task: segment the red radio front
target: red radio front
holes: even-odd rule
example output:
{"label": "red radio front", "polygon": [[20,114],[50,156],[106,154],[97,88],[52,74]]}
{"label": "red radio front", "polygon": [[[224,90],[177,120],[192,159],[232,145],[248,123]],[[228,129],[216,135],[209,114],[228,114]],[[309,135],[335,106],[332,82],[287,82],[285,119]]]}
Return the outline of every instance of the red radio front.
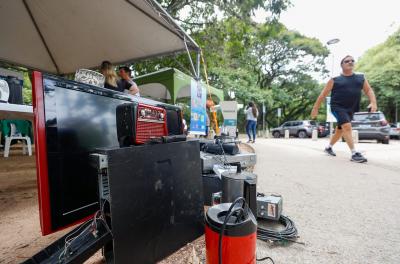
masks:
{"label": "red radio front", "polygon": [[135,144],[141,144],[145,143],[152,138],[157,137],[168,136],[166,117],[166,110],[162,108],[157,107],[143,104],[139,104],[137,108],[137,114]]}

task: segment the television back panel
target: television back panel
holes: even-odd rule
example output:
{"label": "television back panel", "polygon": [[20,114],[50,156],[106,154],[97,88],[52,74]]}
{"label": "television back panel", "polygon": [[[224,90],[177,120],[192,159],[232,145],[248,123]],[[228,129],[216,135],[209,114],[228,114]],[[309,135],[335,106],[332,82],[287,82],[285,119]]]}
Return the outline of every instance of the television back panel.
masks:
{"label": "television back panel", "polygon": [[36,152],[39,204],[42,234],[45,235],[83,221],[93,215],[99,209],[97,176],[89,164],[89,154],[98,148],[119,146],[116,124],[116,106],[126,103],[141,103],[165,108],[165,104],[142,98],[135,98],[126,94],[106,89],[72,81],[38,72],[33,72],[33,81],[34,128]]}

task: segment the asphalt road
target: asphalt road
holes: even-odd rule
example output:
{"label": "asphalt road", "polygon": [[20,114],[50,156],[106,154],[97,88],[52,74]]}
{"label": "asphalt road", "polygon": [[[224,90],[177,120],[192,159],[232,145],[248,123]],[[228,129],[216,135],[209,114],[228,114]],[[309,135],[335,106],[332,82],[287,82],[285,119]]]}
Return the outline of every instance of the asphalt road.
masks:
{"label": "asphalt road", "polygon": [[284,204],[283,208],[284,214],[294,220],[299,231],[299,240],[306,245],[292,244],[284,246],[275,246],[261,241],[257,243],[258,258],[270,255],[277,263],[400,263],[400,141],[392,141],[390,145],[386,145],[374,143],[362,143],[357,145],[357,149],[364,153],[369,160],[367,164],[357,164],[349,161],[350,154],[345,143],[340,142],[333,148],[337,153],[338,157],[331,157],[323,153],[323,148],[327,143],[326,138],[315,141],[308,139],[257,139],[256,144],[252,144],[257,154],[257,164],[254,171],[258,176],[258,191],[266,193],[276,193],[282,195]]}

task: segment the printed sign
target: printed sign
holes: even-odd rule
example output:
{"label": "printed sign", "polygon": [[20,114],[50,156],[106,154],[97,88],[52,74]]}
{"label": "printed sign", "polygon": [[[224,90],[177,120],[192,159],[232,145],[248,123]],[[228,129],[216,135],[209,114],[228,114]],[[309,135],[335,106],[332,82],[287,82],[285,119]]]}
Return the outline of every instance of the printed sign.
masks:
{"label": "printed sign", "polygon": [[191,79],[191,109],[190,130],[190,134],[199,135],[206,135],[206,114],[207,116],[206,109],[206,89],[201,83]]}
{"label": "printed sign", "polygon": [[331,97],[326,97],[327,114],[326,118],[326,122],[337,122],[336,118],[335,117],[332,113],[331,110],[331,106],[330,101],[331,103]]}
{"label": "printed sign", "polygon": [[237,122],[237,102],[235,101],[224,101],[220,102],[221,111],[224,118],[224,132],[228,134],[230,135],[228,136],[236,136]]}

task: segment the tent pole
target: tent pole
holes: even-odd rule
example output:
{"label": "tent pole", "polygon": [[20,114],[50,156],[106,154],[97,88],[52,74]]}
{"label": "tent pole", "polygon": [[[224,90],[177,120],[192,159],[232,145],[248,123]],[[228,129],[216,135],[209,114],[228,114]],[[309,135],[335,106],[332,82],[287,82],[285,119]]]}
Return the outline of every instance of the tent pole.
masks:
{"label": "tent pole", "polygon": [[197,58],[196,62],[197,74],[196,79],[199,80],[201,79],[200,68],[200,52],[198,49],[197,54]]}
{"label": "tent pole", "polygon": [[197,80],[197,75],[198,75],[194,66],[194,64],[191,56],[190,51],[188,47],[186,42],[186,38],[184,38],[184,43],[188,56],[193,72],[194,75]]}

